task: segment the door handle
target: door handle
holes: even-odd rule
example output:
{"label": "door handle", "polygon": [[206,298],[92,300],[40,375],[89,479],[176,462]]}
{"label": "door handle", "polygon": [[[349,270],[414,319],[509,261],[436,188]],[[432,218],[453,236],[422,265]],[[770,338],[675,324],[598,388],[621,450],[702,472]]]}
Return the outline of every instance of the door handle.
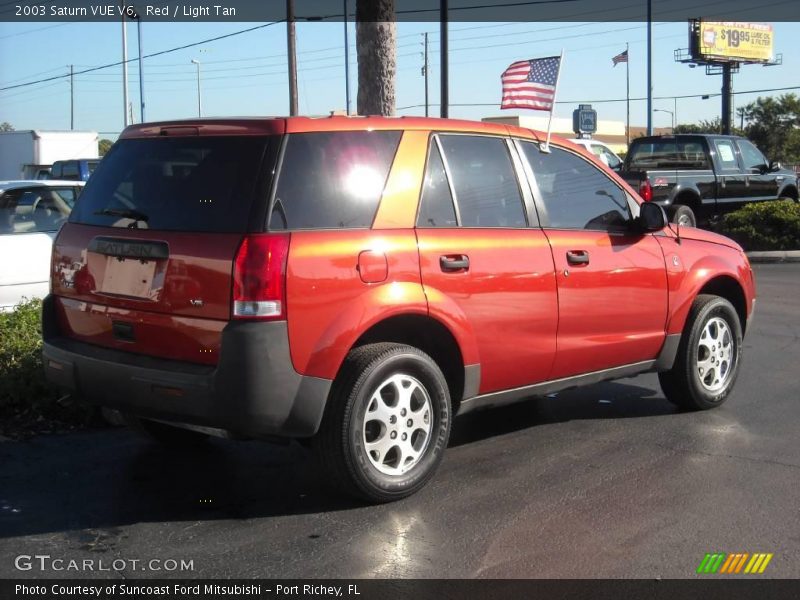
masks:
{"label": "door handle", "polygon": [[566,255],[568,263],[572,265],[585,265],[589,264],[589,252],[582,250],[576,250],[574,251],[567,251]]}
{"label": "door handle", "polygon": [[440,256],[440,267],[443,272],[452,272],[467,271],[469,268],[469,256],[461,254],[463,255],[446,255]]}

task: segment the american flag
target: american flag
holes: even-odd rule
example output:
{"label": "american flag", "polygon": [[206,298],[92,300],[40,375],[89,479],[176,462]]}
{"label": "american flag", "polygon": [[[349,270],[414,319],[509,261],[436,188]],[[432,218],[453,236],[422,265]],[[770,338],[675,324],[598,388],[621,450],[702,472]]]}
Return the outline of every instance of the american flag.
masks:
{"label": "american flag", "polygon": [[613,66],[615,66],[620,63],[628,63],[628,50],[626,50],[612,58]]}
{"label": "american flag", "polygon": [[560,56],[530,60],[518,61],[510,65],[503,73],[501,78],[503,91],[502,96],[501,109],[524,108],[548,111],[552,110],[555,94],[555,89],[559,74],[560,64]]}

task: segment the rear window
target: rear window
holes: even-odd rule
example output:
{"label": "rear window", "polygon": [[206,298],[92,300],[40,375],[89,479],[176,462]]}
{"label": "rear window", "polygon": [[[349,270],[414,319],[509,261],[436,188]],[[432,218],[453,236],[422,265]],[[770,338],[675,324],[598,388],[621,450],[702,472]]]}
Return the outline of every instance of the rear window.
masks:
{"label": "rear window", "polygon": [[670,139],[653,141],[633,142],[629,153],[628,169],[709,169],[706,152],[701,141],[697,140],[689,140]]}
{"label": "rear window", "polygon": [[179,231],[222,232],[241,232],[247,229],[261,162],[269,138],[251,136],[221,137],[188,137],[145,139],[128,139],[117,142],[97,167],[69,218],[71,223],[116,227],[132,227]]}
{"label": "rear window", "polygon": [[395,131],[354,131],[350,132],[301,133],[288,135],[269,223],[270,230],[293,229],[322,229],[369,228],[372,224],[402,133]]}

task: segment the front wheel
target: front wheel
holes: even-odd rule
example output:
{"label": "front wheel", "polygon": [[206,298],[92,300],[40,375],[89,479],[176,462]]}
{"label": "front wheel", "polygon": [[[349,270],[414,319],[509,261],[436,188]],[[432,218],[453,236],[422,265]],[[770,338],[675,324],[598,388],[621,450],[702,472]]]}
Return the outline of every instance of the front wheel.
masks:
{"label": "front wheel", "polygon": [[348,356],[332,388],[322,425],[312,444],[324,470],[336,485],[348,493],[375,502],[387,502],[407,497],[420,489],[429,481],[441,461],[450,433],[451,413],[449,393],[445,378],[436,363],[425,353],[411,346],[379,342],[356,348]]}
{"label": "front wheel", "polygon": [[706,410],[721,405],[727,398],[734,385],[739,370],[742,348],[742,331],[738,314],[730,302],[723,298],[711,295],[699,295],[693,303],[681,340],[675,362],[671,370],[659,374],[660,384],[668,400],[686,410]]}
{"label": "front wheel", "polygon": [[697,223],[696,215],[689,206],[682,205],[678,205],[675,210],[672,217],[672,222],[683,227],[696,227]]}

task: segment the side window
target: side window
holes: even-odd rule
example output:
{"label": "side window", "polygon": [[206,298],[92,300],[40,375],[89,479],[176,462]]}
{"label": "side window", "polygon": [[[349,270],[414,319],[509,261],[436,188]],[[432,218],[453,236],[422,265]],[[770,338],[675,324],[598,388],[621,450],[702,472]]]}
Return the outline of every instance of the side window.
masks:
{"label": "side window", "polygon": [[441,135],[440,139],[451,177],[462,227],[507,227],[514,228],[527,226],[520,190],[505,140],[493,137],[458,135]]}
{"label": "side window", "polygon": [[61,176],[65,178],[78,178],[79,174],[78,163],[74,161],[70,161],[62,164],[62,169]]}
{"label": "side window", "polygon": [[576,154],[554,147],[547,153],[541,152],[536,144],[522,143],[524,153],[529,163],[535,179],[546,216],[543,220],[547,227],[565,229],[612,230],[623,228],[631,217],[630,211],[624,191],[599,169]]}
{"label": "side window", "polygon": [[739,140],[737,141],[742,157],[745,170],[767,168],[768,163],[760,150],[747,140]]}
{"label": "side window", "polygon": [[714,139],[714,144],[719,162],[723,169],[734,169],[738,170],[739,167],[736,156],[736,152],[733,144],[730,140]]}
{"label": "side window", "polygon": [[63,201],[70,209],[73,207],[76,199],[75,194],[74,188],[50,188],[50,191]]}
{"label": "side window", "polygon": [[395,131],[353,131],[290,134],[287,139],[275,197],[269,221],[269,229],[322,229],[369,228],[372,224],[402,133]]}
{"label": "side window", "polygon": [[438,145],[435,140],[431,142],[424,180],[417,223],[417,227],[456,227],[458,223],[451,192]]}
{"label": "side window", "polygon": [[59,179],[62,175],[62,164],[59,162],[55,162],[57,163],[54,163],[51,169],[51,174],[52,178],[57,179]]}
{"label": "side window", "polygon": [[33,188],[29,189],[9,191],[0,198],[0,234],[29,233],[56,231],[69,216],[71,208],[61,197],[47,188]]}

